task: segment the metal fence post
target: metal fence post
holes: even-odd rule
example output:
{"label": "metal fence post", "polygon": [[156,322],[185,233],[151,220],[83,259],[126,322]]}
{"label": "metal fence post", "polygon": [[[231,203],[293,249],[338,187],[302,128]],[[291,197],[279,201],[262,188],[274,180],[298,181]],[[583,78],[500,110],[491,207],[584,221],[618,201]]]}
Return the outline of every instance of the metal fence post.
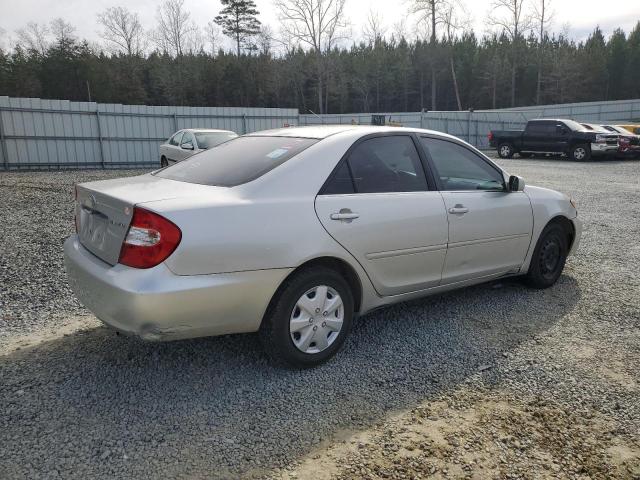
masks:
{"label": "metal fence post", "polygon": [[467,142],[470,143],[471,143],[471,130],[470,126],[471,120],[471,111],[469,110],[467,118]]}
{"label": "metal fence post", "polygon": [[174,112],[173,114],[174,128],[174,132],[178,131],[178,124],[177,113]]}
{"label": "metal fence post", "polygon": [[422,108],[420,114],[420,128],[423,129],[424,127],[424,108]]}
{"label": "metal fence post", "polygon": [[242,116],[242,124],[243,134],[246,134],[247,132],[246,113],[243,113]]}
{"label": "metal fence post", "polygon": [[0,108],[0,147],[2,151],[3,159],[3,168],[8,171],[9,167],[9,162],[8,153],[5,134],[3,118],[2,114],[4,109]]}
{"label": "metal fence post", "polygon": [[449,133],[449,119],[447,118],[444,119],[444,124],[445,128],[444,129],[447,134]]}
{"label": "metal fence post", "polygon": [[477,149],[479,146],[479,139],[478,128],[479,120],[476,119],[474,122],[475,124],[475,143],[473,144]]}
{"label": "metal fence post", "polygon": [[101,166],[104,170],[105,166],[104,146],[102,133],[100,115],[99,108],[100,107],[96,106],[96,112],[97,126],[99,145]]}

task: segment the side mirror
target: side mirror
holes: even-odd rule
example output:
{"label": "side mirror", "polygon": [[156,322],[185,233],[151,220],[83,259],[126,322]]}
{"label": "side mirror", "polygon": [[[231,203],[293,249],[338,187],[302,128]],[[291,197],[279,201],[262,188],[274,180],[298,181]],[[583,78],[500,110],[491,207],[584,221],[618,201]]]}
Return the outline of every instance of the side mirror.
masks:
{"label": "side mirror", "polygon": [[194,147],[192,143],[183,143],[182,145],[181,143],[181,148],[187,150],[194,150]]}
{"label": "side mirror", "polygon": [[509,179],[509,191],[512,192],[524,191],[525,186],[525,182],[523,178],[519,176],[512,175]]}

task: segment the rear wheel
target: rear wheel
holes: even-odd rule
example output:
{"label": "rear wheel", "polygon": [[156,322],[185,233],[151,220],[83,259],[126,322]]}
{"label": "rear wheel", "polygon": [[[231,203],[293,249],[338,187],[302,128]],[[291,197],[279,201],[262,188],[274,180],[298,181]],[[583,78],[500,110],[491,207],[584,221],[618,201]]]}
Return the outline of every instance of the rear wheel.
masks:
{"label": "rear wheel", "polygon": [[530,266],[526,278],[527,284],[532,287],[542,289],[550,287],[556,283],[564,268],[568,252],[568,238],[565,230],[559,223],[552,223],[545,228],[540,236],[532,257]]}
{"label": "rear wheel", "polygon": [[579,144],[572,147],[569,152],[569,158],[575,161],[589,161],[591,157],[591,152],[590,147],[586,144]]}
{"label": "rear wheel", "polygon": [[168,166],[168,162],[166,157],[162,155],[160,163],[162,168],[163,168]]}
{"label": "rear wheel", "polygon": [[326,361],[338,352],[350,332],[354,314],[354,305],[353,296],[348,284],[342,276],[335,271],[325,267],[314,267],[307,270],[303,270],[286,280],[274,298],[262,323],[260,331],[261,340],[266,352],[274,361],[300,368],[313,367]]}
{"label": "rear wheel", "polygon": [[514,154],[514,149],[512,145],[508,143],[503,143],[499,145],[498,150],[498,155],[502,158],[512,158]]}

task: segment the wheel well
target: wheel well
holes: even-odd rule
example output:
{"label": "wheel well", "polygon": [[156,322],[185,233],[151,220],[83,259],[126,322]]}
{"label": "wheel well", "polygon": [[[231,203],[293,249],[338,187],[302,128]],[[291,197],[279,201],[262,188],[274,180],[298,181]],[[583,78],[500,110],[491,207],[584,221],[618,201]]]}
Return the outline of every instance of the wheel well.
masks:
{"label": "wheel well", "polygon": [[567,240],[568,250],[571,250],[572,245],[575,238],[575,228],[573,224],[567,217],[562,216],[558,216],[550,220],[547,225],[556,224],[560,225],[563,229],[567,236]]}
{"label": "wheel well", "polygon": [[278,296],[282,288],[292,276],[296,275],[300,271],[318,266],[329,268],[339,273],[347,282],[351,290],[353,296],[355,312],[359,312],[361,307],[362,297],[362,286],[358,275],[354,269],[346,261],[333,257],[320,257],[308,261],[295,268],[282,282],[274,294],[267,310],[268,312],[274,301]]}

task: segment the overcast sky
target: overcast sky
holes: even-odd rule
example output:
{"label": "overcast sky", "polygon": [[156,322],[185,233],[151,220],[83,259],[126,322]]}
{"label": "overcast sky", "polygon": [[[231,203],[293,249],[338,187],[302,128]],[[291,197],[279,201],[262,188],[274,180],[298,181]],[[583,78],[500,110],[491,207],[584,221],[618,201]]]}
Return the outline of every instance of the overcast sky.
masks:
{"label": "overcast sky", "polygon": [[[13,0],[0,0],[0,4],[5,4],[4,13],[0,18],[0,26],[10,38],[15,36],[15,31],[31,21],[40,22],[48,22],[54,18],[61,17],[75,26],[79,37],[94,41],[99,41],[99,28],[96,23],[96,14],[111,6],[124,6],[139,13],[141,19],[146,28],[152,28],[155,23],[156,13],[160,0],[21,0],[17,3]],[[567,28],[571,38],[584,39],[598,24],[607,35],[619,27],[629,32],[640,19],[640,0],[554,0],[551,7],[554,12],[552,30],[561,31]],[[361,35],[362,27],[370,10],[378,11],[389,29],[402,18],[407,16],[407,11],[410,1],[378,0],[347,0],[347,15],[352,25],[352,31],[356,39]],[[192,17],[199,25],[203,26],[216,15],[221,8],[218,0],[185,0],[185,5],[191,13]],[[487,32],[486,17],[493,0],[462,0],[472,20],[475,31],[479,34]],[[262,22],[271,25],[274,32],[278,32],[278,24],[271,0],[256,0]],[[407,21],[408,37],[413,38],[413,21]],[[530,4],[537,0],[529,0]]]}

